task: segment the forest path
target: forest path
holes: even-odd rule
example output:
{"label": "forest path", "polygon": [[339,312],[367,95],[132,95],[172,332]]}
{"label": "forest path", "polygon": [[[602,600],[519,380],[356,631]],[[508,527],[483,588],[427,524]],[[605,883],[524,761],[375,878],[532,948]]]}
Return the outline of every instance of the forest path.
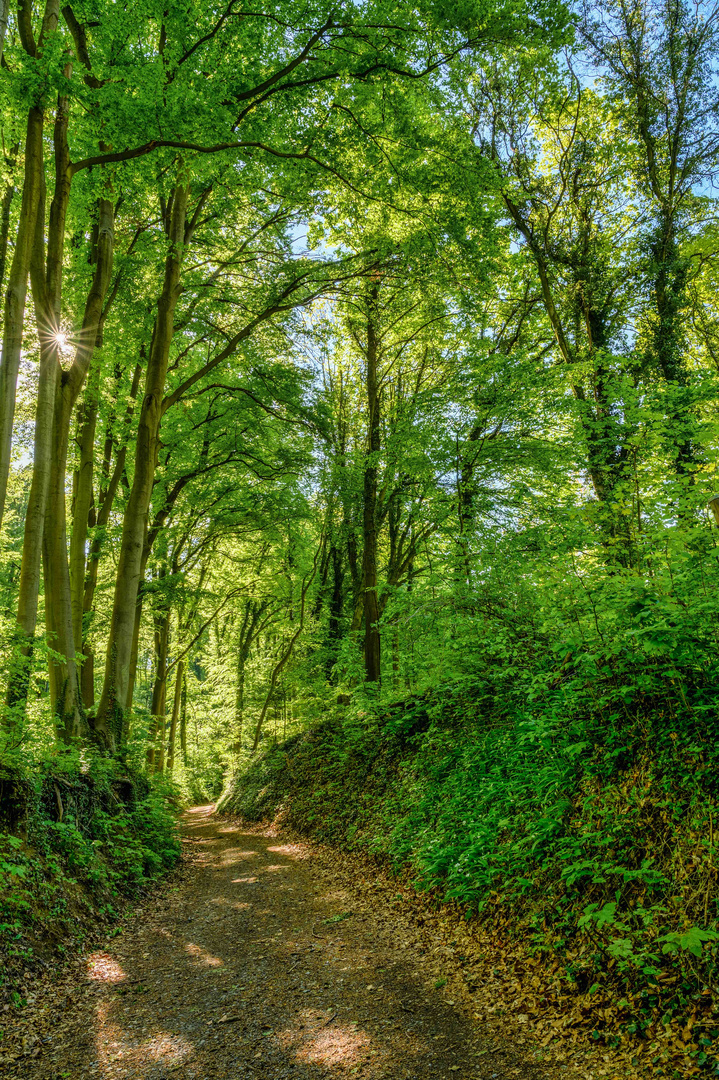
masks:
{"label": "forest path", "polygon": [[473,1022],[466,1002],[457,1002],[453,981],[437,979],[437,967],[427,941],[385,897],[365,895],[348,867],[338,874],[316,859],[313,846],[284,839],[269,828],[252,829],[213,817],[212,807],[198,807],[184,815],[185,866],[175,883],[147,900],[106,948],[85,959],[86,972],[74,989],[49,985],[35,1004],[38,1040],[34,1057],[17,1063],[23,1080],[120,1080],[251,1078],[266,1080],[329,1080],[353,1076],[366,1080],[553,1080],[580,1075],[555,1061],[538,1062],[530,1043]]}

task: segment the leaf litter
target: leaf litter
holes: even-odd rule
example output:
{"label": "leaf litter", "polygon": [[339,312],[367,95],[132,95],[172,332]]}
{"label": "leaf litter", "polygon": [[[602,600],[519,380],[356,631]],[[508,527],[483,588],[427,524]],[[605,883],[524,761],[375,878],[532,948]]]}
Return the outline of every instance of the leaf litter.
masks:
{"label": "leaf litter", "polygon": [[478,940],[459,912],[433,907],[431,900],[383,873],[371,859],[301,840],[273,828],[218,821],[207,806],[186,813],[183,869],[129,918],[121,935],[113,935],[89,956],[74,956],[61,967],[27,977],[22,1007],[6,1006],[0,1018],[0,1073],[9,1080],[96,1080],[160,1080],[170,1074],[193,1080],[249,1077],[271,1080],[358,1077],[364,1080],[587,1080],[639,1077],[625,1053],[592,1049],[567,1003],[542,997],[542,975],[519,949],[499,940]]}

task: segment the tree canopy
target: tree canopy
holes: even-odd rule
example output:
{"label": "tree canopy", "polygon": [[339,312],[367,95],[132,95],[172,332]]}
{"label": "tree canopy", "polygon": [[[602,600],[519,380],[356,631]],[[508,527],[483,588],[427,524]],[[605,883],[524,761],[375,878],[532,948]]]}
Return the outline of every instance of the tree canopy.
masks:
{"label": "tree canopy", "polygon": [[[600,665],[625,649],[627,664],[677,664],[656,611],[667,604],[680,622],[703,591],[715,544],[708,504],[716,462],[715,170],[717,153],[716,16],[682,4],[530,3],[278,5],[253,11],[236,4],[125,5],[25,1],[3,11],[3,210],[0,255],[5,300],[0,378],[4,735],[7,747],[87,744],[114,755],[139,754],[157,771],[212,756],[215,774],[349,692],[389,696],[491,667],[495,680],[522,669],[541,679],[580,647]],[[638,603],[650,624],[629,644]],[[697,649],[704,631],[685,627]]]}

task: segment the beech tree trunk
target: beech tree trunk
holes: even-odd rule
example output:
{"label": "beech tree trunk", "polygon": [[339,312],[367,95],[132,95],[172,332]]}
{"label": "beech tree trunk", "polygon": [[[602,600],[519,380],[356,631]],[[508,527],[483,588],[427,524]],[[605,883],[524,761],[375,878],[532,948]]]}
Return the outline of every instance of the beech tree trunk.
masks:
{"label": "beech tree trunk", "polygon": [[343,582],[344,578],[341,552],[337,544],[333,544],[330,552],[332,572],[332,585],[329,608],[328,637],[328,653],[325,670],[328,680],[337,661],[337,652],[341,638],[341,623],[343,607]]}
{"label": "beech tree trunk", "polygon": [[183,763],[186,767],[187,763],[187,680],[185,672],[183,668],[183,673],[180,708],[180,745]]}
{"label": "beech tree trunk", "polygon": [[157,460],[163,397],[174,324],[174,314],[180,291],[180,278],[184,244],[188,189],[185,184],[176,186],[173,198],[169,232],[169,251],[166,259],[163,287],[159,300],[147,369],[136,443],[133,481],[124,517],[111,622],[109,631],[103,689],[94,725],[96,736],[111,751],[116,750],[121,734],[124,713],[128,706],[129,674],[133,629],[150,500]]}
{"label": "beech tree trunk", "polygon": [[29,271],[44,180],[43,151],[43,136],[44,116],[42,108],[34,107],[29,110],[25,143],[25,171],[17,236],[5,294],[2,351],[0,366],[0,525],[4,514],[11,455],[11,444],[16,398],[16,389],[20,361]]}
{"label": "beech tree trunk", "polygon": [[[81,625],[83,629],[81,683],[83,705],[88,711],[94,707],[94,652],[89,624],[94,608],[94,600],[100,558],[105,538],[105,532],[126,462],[127,447],[123,440],[111,474],[110,469],[112,440],[108,439],[103,467],[106,477],[106,486],[100,490],[98,498],[99,506],[95,518],[93,535],[85,565],[86,569],[83,589]],[[128,428],[132,417],[142,371],[142,364],[138,363],[135,368],[124,424]],[[80,583],[78,578],[71,580],[72,588],[79,587]],[[79,568],[80,554],[78,551],[76,573]],[[138,605],[142,601],[138,595]],[[141,576],[145,573],[142,567]]]}
{"label": "beech tree trunk", "polygon": [[347,538],[347,563],[350,574],[352,586],[352,615],[350,623],[350,635],[354,637],[359,631],[363,622],[365,597],[364,592],[363,569],[360,563],[354,523],[354,515],[350,513],[350,508],[346,504],[343,509],[343,525]]}
{"label": "beech tree trunk", "polygon": [[184,674],[185,660],[178,661],[176,672],[172,712],[169,735],[166,767],[168,772],[172,773],[174,765],[176,736],[177,730],[178,720],[180,713],[182,690],[184,678]]}
{"label": "beech tree trunk", "polygon": [[[16,622],[17,626],[16,646],[8,679],[7,704],[15,709],[22,708],[26,699],[31,666],[37,615],[45,515],[50,478],[53,426],[53,410],[58,370],[57,349],[53,342],[43,341],[40,350],[40,364],[34,435],[32,479],[25,519]],[[54,632],[50,616],[48,620],[48,633]]]}
{"label": "beech tree trunk", "polygon": [[[582,322],[587,329],[586,341],[580,344],[577,334],[573,345],[567,334],[554,299],[550,268],[553,255],[541,233],[535,233],[531,221],[507,195],[503,194],[505,204],[518,230],[524,238],[533,257],[541,285],[543,305],[553,330],[559,351],[570,372],[571,389],[576,401],[587,457],[587,468],[597,500],[601,505],[601,524],[608,561],[631,567],[635,557],[627,516],[622,511],[626,497],[623,491],[628,459],[625,433],[612,406],[608,375],[602,357],[606,342],[606,322],[604,313],[583,301],[587,292],[583,265],[572,265]],[[587,381],[580,375],[576,378],[571,375],[572,368],[589,361],[592,366],[591,378]]]}
{"label": "beech tree trunk", "polygon": [[304,627],[307,594],[316,573],[322,543],[315,553],[312,570],[303,582],[300,595],[299,623],[294,633],[282,651],[279,658],[272,671],[269,685],[263,705],[255,727],[252,752],[256,752],[262,733],[262,728],[268,709],[273,697],[278,678],[293,652],[295,644],[301,634]]}
{"label": "beech tree trunk", "polygon": [[14,178],[6,184],[0,207],[0,290],[4,281],[9,237],[10,215],[12,203],[15,192],[15,187]]}
{"label": "beech tree trunk", "polygon": [[[132,708],[136,679],[139,645],[139,640],[143,608],[143,585],[144,579],[145,561],[144,558],[140,578],[140,584],[135,608],[129,670],[128,693],[125,717],[127,717]],[[123,721],[122,732],[122,743],[124,744],[129,733],[129,726]]]}
{"label": "beech tree trunk", "polygon": [[685,312],[690,259],[681,252],[675,210],[665,202],[659,212],[657,226],[650,246],[656,321],[651,337],[651,348],[662,376],[673,392],[668,395],[667,428],[666,439],[669,451],[673,455],[675,472],[691,486],[694,482],[694,473],[691,467],[694,456],[692,433],[697,427],[696,407],[689,389],[690,379],[685,360],[686,349]]}
{"label": "beech tree trunk", "polygon": [[0,205],[0,290],[5,279],[5,275],[10,228],[10,217],[12,204],[16,188],[16,177],[17,159],[19,151],[19,143],[16,143],[5,158],[6,165],[10,172],[10,178],[5,187]]}
{"label": "beech tree trunk", "polygon": [[156,668],[151,707],[151,719],[146,756],[149,770],[160,772],[164,769],[164,746],[166,719],[167,664],[169,645],[171,613],[168,608],[157,615],[155,622],[155,644]]}
{"label": "beech tree trunk", "polygon": [[366,386],[368,415],[368,450],[364,471],[363,496],[363,562],[365,641],[364,645],[365,673],[367,682],[379,682],[381,678],[381,642],[378,624],[379,610],[377,591],[377,490],[378,460],[380,448],[380,405],[377,366],[376,308],[378,289],[376,285],[371,288],[367,324]]}
{"label": "beech tree trunk", "polygon": [[260,620],[266,609],[266,603],[258,603],[247,599],[245,603],[245,610],[237,644],[237,659],[235,705],[235,727],[236,737],[235,746],[238,753],[242,749],[244,710],[245,668],[254,641],[261,629],[266,625],[266,620],[260,627]]}
{"label": "beech tree trunk", "polygon": [[245,667],[247,657],[245,649],[239,646],[237,657],[236,691],[235,698],[235,721],[236,747],[238,752],[242,749],[242,744],[244,705]]}
{"label": "beech tree trunk", "polygon": [[78,433],[79,463],[74,479],[74,493],[72,511],[72,531],[70,543],[69,571],[70,575],[73,634],[76,651],[81,652],[83,643],[83,622],[86,567],[86,547],[93,501],[94,447],[98,412],[100,364],[96,360],[90,372],[85,397],[78,414]]}
{"label": "beech tree trunk", "polygon": [[0,60],[1,62],[4,50],[4,44],[7,28],[10,0],[0,0]]}
{"label": "beech tree trunk", "polygon": [[[65,742],[79,736],[83,712],[76,655],[80,651],[82,640],[82,610],[73,609],[66,531],[65,489],[68,447],[72,413],[94,353],[104,300],[111,275],[113,254],[113,206],[108,200],[99,201],[99,226],[95,275],[86,303],[79,343],[72,369],[61,373],[57,381],[54,408],[53,436],[44,543],[46,621],[54,636],[52,642],[55,652],[64,659],[50,659],[51,691],[55,688],[54,708],[59,730],[63,731]],[[81,477],[79,492],[83,501],[85,528],[82,532],[82,567],[77,569],[81,582],[84,575],[84,549],[91,488],[87,491],[86,477]],[[79,628],[75,627],[75,615],[79,618]]]}
{"label": "beech tree trunk", "polygon": [[[43,107],[39,99],[28,111],[24,153],[24,177],[17,237],[5,295],[2,349],[2,360],[0,364],[0,525],[3,518],[8,482],[17,382],[22,344],[28,277],[35,247],[38,240],[38,224],[44,192],[43,132],[44,122]],[[20,5],[17,22],[20,40],[25,51],[33,58],[38,57],[49,37],[57,31],[59,17],[59,0],[46,0],[40,36],[36,45],[32,30],[31,8],[27,0],[27,6]],[[3,50],[9,0],[0,0],[0,55]]]}

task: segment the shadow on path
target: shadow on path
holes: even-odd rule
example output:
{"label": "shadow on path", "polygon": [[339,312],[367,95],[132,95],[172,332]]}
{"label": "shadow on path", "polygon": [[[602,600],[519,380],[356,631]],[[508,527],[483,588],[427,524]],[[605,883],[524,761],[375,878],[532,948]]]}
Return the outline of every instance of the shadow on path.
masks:
{"label": "shadow on path", "polygon": [[567,1076],[566,1070],[535,1065],[523,1051],[495,1053],[479,1028],[428,986],[418,958],[387,938],[387,912],[382,913],[382,929],[370,914],[356,915],[341,906],[348,901],[313,872],[311,848],[284,842],[269,830],[251,830],[214,818],[210,807],[197,807],[185,815],[183,844],[188,868],[178,886],[147,902],[106,949],[89,957],[87,984],[77,1001],[64,1003],[63,1018],[73,1023],[53,1037],[38,1058],[24,1065],[22,1076],[32,1080],[98,1080],[184,1078],[191,1080],[254,1077],[270,1080],[356,1076],[368,1080],[515,1080]]}

